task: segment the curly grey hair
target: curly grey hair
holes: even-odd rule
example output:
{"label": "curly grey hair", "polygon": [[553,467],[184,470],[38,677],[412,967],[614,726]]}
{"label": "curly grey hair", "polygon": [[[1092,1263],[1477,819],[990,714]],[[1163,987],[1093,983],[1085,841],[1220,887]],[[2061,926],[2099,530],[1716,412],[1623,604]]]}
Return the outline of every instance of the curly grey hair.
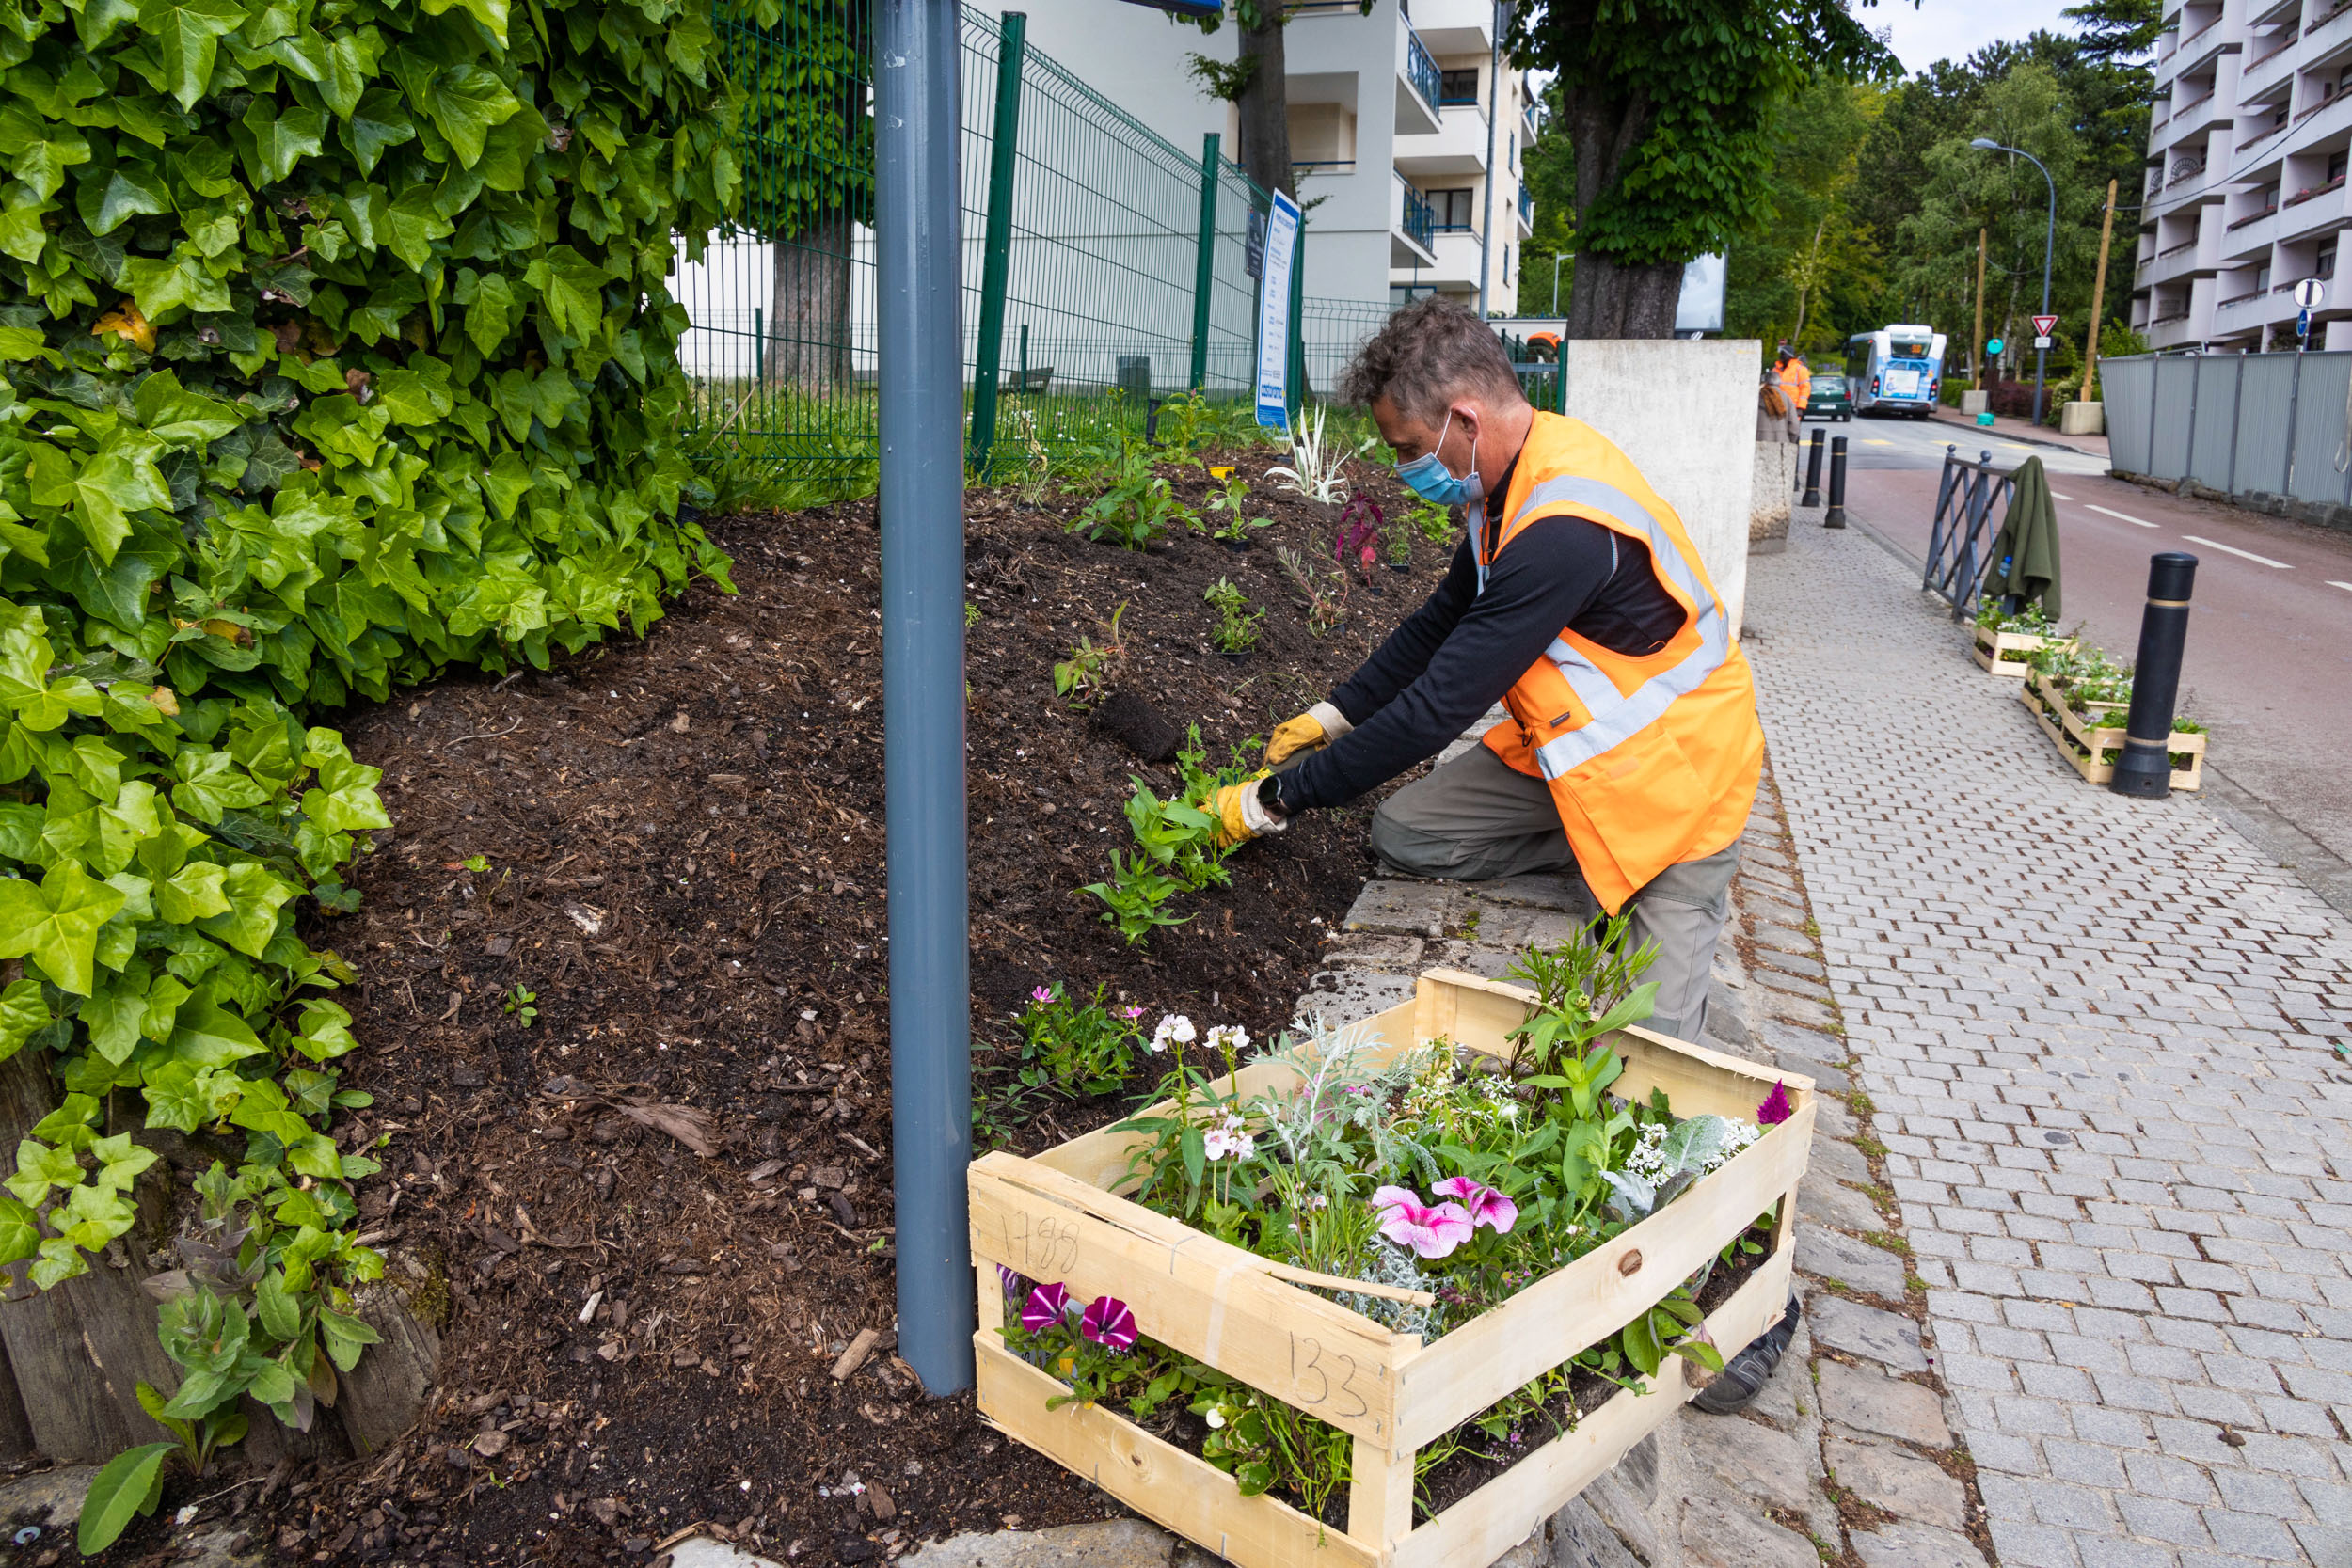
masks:
{"label": "curly grey hair", "polygon": [[1469,394],[1508,403],[1524,401],[1517,377],[1497,335],[1463,307],[1434,295],[1418,300],[1392,314],[1377,333],[1360,347],[1340,380],[1339,393],[1343,402],[1367,407],[1385,397],[1405,416],[1436,424],[1454,397]]}

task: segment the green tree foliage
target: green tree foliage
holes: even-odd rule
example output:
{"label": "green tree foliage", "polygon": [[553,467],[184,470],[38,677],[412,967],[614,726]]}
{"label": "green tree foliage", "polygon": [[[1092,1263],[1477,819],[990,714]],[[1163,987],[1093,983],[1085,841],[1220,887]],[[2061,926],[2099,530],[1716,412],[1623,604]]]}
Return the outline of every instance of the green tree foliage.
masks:
{"label": "green tree foliage", "polygon": [[2060,189],[2053,297],[2064,341],[2085,341],[2106,183],[2118,182],[2117,230],[2109,259],[2104,309],[2110,323],[2128,321],[2150,103],[2150,76],[2141,54],[2159,24],[2156,0],[2093,0],[2064,14],[2085,24],[2081,38],[2044,32],[1983,49],[1963,63],[1939,62],[1897,87],[1860,152],[1851,209],[1886,257],[1884,290],[1851,325],[1855,331],[1894,320],[1931,320],[1963,344],[1973,328],[1977,226],[1988,228],[1987,334],[2017,338],[2011,318],[2038,307],[2047,189],[2030,165],[1966,148],[1979,135],[2026,148],[2050,164]]}
{"label": "green tree foliage", "polygon": [[[1561,315],[1572,294],[1574,269],[1574,142],[1559,126],[1559,90],[1555,82],[1544,89],[1545,113],[1541,132],[1522,154],[1522,180],[1532,198],[1534,214],[1533,232],[1521,249],[1521,262],[1517,288],[1518,315]],[[1570,259],[1558,268],[1558,292],[1554,292],[1554,257]]]}
{"label": "green tree foliage", "polygon": [[1771,212],[1770,182],[1782,112],[1816,77],[1869,78],[1893,67],[1893,57],[1839,0],[1554,0],[1519,8],[1510,48],[1518,63],[1557,72],[1561,127],[1574,145],[1578,280],[1570,315],[1570,335],[1583,337],[1664,336],[1670,334],[1681,266],[1759,225]]}
{"label": "green tree foliage", "polygon": [[1882,274],[1876,238],[1853,212],[1860,151],[1889,95],[1879,85],[1823,79],[1809,85],[1794,102],[1781,127],[1770,182],[1771,213],[1753,231],[1734,240],[1726,261],[1726,335],[1759,340],[1769,346],[1786,339],[1809,355],[1834,354],[1843,349],[1847,322],[1860,316],[1877,293]]}
{"label": "green tree foliage", "polygon": [[348,1285],[381,1269],[353,1237],[351,1183],[377,1167],[325,1132],[336,1108],[366,1101],[336,1082],[351,1016],[324,996],[353,972],[295,934],[297,911],[357,907],[342,880],[361,833],[389,825],[371,768],[310,715],[465,664],[503,671],[645,626],[690,576],[725,563],[678,509],[694,481],[680,451],[683,312],[664,292],[675,235],[709,233],[734,194],[731,109],[700,0],[639,0],[510,12],[505,0],[408,6],[387,0],[28,0],[0,17],[0,1056],[39,1048],[61,1082],[62,1103],[18,1148],[0,1205],[0,1257],[49,1288],[134,1225],[132,1188],[153,1160],[135,1130],[172,1128],[220,1155],[183,1213],[163,1337],[184,1379],[156,1408],[207,1445],[247,1392],[299,1425],[373,1335],[349,1310]]}

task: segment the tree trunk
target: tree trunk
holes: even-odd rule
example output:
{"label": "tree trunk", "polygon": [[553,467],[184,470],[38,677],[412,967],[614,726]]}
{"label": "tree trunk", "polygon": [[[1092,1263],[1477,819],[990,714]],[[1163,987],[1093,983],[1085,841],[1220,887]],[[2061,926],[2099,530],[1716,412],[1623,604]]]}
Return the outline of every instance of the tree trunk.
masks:
{"label": "tree trunk", "polygon": [[[1613,255],[1596,251],[1579,241],[1566,332],[1570,339],[1671,338],[1684,269],[1681,263],[1627,264]],[[1574,204],[1579,236],[1589,231],[1588,215],[1595,204],[1617,184],[1623,167],[1646,136],[1655,119],[1655,108],[1645,93],[1621,98],[1584,88],[1563,92],[1564,114],[1572,141],[1574,161]],[[1565,12],[1553,24],[1566,24]]]}
{"label": "tree trunk", "polygon": [[1286,66],[1281,8],[1269,4],[1261,8],[1266,25],[1240,29],[1239,59],[1256,64],[1237,102],[1243,166],[1250,178],[1263,189],[1295,197],[1287,116]]}
{"label": "tree trunk", "polygon": [[1650,339],[1672,338],[1684,267],[1676,263],[1626,267],[1611,256],[1581,250],[1578,253],[1566,335],[1572,339]]}
{"label": "tree trunk", "polygon": [[851,375],[851,222],[844,211],[796,235],[778,234],[771,239],[772,275],[771,304],[764,330],[764,380],[770,387],[793,387],[812,393],[846,388]]}

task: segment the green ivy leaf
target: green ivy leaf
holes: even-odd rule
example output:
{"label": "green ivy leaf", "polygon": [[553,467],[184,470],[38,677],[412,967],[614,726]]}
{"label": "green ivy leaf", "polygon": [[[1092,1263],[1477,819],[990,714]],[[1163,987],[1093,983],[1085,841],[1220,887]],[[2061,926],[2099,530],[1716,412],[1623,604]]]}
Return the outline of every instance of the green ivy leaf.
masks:
{"label": "green ivy leaf", "polygon": [[36,1256],[41,1238],[37,1217],[32,1210],[12,1196],[0,1196],[0,1266],[12,1263]]}
{"label": "green ivy leaf", "polygon": [[77,194],[77,207],[91,234],[106,235],[136,216],[167,214],[173,210],[167,185],[159,172],[144,163],[134,161],[117,165],[103,184],[85,183]]}
{"label": "green ivy leaf", "polygon": [[[177,1012],[170,1048],[180,1061],[198,1068],[219,1069],[238,1060],[264,1053],[265,1047],[244,1019],[206,997],[183,1005]],[[264,1079],[246,1085],[247,1097],[261,1090],[276,1091],[276,1086]],[[282,1107],[283,1096],[279,1092],[277,1102]]]}
{"label": "green ivy leaf", "polygon": [[88,877],[78,863],[69,861],[50,868],[38,885],[25,879],[0,880],[0,958],[25,957],[61,990],[83,995],[90,994],[98,930],[124,903],[124,894]]}
{"label": "green ivy leaf", "polygon": [[182,110],[191,109],[209,86],[215,63],[219,39],[243,24],[248,13],[230,0],[147,0],[138,9],[139,29],[151,40],[161,74],[156,86],[178,100]]}
{"label": "green ivy leaf", "polygon": [[294,108],[280,112],[278,104],[269,99],[256,98],[241,122],[255,139],[250,170],[257,185],[274,185],[285,181],[299,159],[321,152],[326,121],[324,114],[316,109]]}
{"label": "green ivy leaf", "polygon": [[40,982],[29,977],[11,982],[0,994],[0,1061],[13,1056],[35,1034],[50,1025],[54,1021]]}
{"label": "green ivy leaf", "polygon": [[69,1189],[80,1184],[83,1173],[76,1155],[72,1148],[45,1145],[33,1138],[24,1138],[17,1148],[17,1170],[4,1184],[23,1204],[40,1206],[52,1187]]}
{"label": "green ivy leaf", "polygon": [[277,929],[278,910],[296,895],[298,890],[277,878],[258,862],[246,861],[225,868],[219,889],[230,904],[227,911],[197,920],[198,927],[249,957],[260,958]]}

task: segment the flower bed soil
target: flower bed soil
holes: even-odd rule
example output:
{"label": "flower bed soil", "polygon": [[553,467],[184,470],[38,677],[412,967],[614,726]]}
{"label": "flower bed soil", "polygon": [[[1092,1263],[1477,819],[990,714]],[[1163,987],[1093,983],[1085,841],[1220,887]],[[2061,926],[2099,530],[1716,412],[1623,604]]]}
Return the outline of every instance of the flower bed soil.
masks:
{"label": "flower bed soil", "polygon": [[[349,1147],[389,1132],[386,1174],[363,1185],[362,1212],[412,1300],[443,1318],[441,1383],[419,1429],[373,1457],[287,1480],[245,1524],[319,1561],[647,1561],[662,1539],[707,1520],[774,1554],[857,1563],[956,1531],[1104,1517],[1115,1504],[977,1421],[970,1398],[926,1401],[884,1339],[844,1383],[829,1370],[861,1328],[890,1329],[893,1294],[876,506],[872,501],[717,523],[740,595],[698,585],[649,636],[501,681],[457,677],[352,717],[354,753],[382,768],[394,829],[358,875],[365,908],[308,933],[358,964],[351,1084],[377,1099],[337,1131]],[[1365,800],[1241,853],[1232,888],[1184,896],[1193,923],[1128,950],[1079,893],[1129,841],[1120,809],[1133,772],[1168,794],[1174,770],[1148,766],[1055,698],[1050,666],[1124,601],[1122,681],[1177,724],[1198,721],[1214,756],[1326,694],[1438,580],[1448,548],[1416,539],[1410,575],[1379,570],[1337,632],[1314,639],[1272,554],[1276,542],[1331,559],[1321,510],[1265,491],[1251,513],[1278,518],[1247,552],[1192,536],[1138,555],[1065,536],[1083,495],[1031,507],[1000,489],[969,498],[972,973],[977,1066],[1002,1060],[1003,1022],[1032,986],[1054,979],[1265,1034],[1281,1024],[1367,871]],[[1203,590],[1222,575],[1269,610],[1260,651],[1235,661],[1212,655]],[[1112,1118],[1123,1103],[1051,1101],[1012,1132],[1014,1147],[1042,1148]],[[1170,470],[1183,499],[1200,506],[1208,480],[1194,465]],[[1404,499],[1385,475],[1358,464],[1384,506]],[[530,1028],[505,1004],[518,985],[536,993]],[[247,1507],[250,1488],[204,1510]]]}

